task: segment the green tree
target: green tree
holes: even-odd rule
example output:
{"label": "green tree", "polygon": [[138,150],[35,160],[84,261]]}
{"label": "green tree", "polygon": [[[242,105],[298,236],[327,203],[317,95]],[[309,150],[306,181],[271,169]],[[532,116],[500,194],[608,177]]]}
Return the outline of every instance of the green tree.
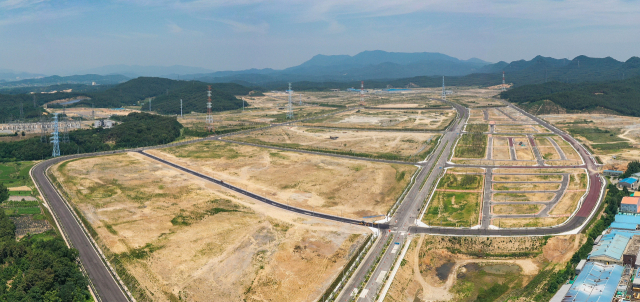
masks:
{"label": "green tree", "polygon": [[9,192],[6,186],[2,183],[0,183],[0,202],[4,202],[5,201],[9,198]]}

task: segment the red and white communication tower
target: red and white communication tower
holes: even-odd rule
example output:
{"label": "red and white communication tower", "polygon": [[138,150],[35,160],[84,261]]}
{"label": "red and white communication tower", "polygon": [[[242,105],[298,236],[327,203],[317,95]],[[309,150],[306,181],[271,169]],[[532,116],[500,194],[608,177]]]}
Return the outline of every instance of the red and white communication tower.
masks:
{"label": "red and white communication tower", "polygon": [[363,106],[365,105],[364,98],[365,94],[364,96],[364,83],[365,82],[361,81],[360,99],[360,105]]}
{"label": "red and white communication tower", "polygon": [[506,91],[505,76],[504,70],[503,72],[502,87],[502,91]]}
{"label": "red and white communication tower", "polygon": [[212,108],[211,93],[211,87],[212,86],[208,85],[208,89],[207,94],[208,98],[207,105],[207,113],[206,122],[208,125],[208,131],[212,132],[213,130],[214,132],[213,123],[213,119],[211,110]]}

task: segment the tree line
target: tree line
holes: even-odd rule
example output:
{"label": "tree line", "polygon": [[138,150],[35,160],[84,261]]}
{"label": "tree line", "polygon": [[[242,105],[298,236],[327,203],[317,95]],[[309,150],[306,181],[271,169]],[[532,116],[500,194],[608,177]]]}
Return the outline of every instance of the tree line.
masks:
{"label": "tree line", "polygon": [[[69,131],[69,143],[60,143],[61,155],[68,154],[96,152],[143,146],[157,145],[171,142],[180,137],[183,126],[173,117],[163,116],[144,113],[132,113],[122,117],[112,117],[120,123],[109,129],[99,128]],[[0,162],[49,159],[52,154],[52,144],[48,142],[41,142],[40,136],[15,142],[0,142]]]}

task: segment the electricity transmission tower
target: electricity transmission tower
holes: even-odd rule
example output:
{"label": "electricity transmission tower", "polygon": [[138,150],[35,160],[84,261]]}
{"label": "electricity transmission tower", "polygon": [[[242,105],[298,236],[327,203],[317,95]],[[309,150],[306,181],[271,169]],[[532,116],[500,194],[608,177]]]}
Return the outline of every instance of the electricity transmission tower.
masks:
{"label": "electricity transmission tower", "polygon": [[445,78],[443,75],[442,94],[442,99],[445,100],[446,100],[446,96],[445,85],[444,78]]}
{"label": "electricity transmission tower", "polygon": [[58,129],[59,131],[58,117],[58,113],[55,113],[54,116],[53,133],[52,138],[53,148],[52,157],[56,157],[60,156],[59,138],[59,134]]}
{"label": "electricity transmission tower", "polygon": [[292,94],[291,83],[289,83],[289,87],[288,94],[289,92],[288,99],[288,104],[287,119],[292,119],[294,118],[292,106]]}

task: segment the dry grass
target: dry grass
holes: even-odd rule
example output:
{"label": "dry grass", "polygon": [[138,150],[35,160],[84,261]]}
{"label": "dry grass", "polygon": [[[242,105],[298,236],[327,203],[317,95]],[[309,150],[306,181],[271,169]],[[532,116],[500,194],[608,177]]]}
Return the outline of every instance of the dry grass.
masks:
{"label": "dry grass", "polygon": [[546,202],[552,200],[556,193],[494,193],[492,199],[495,202],[518,202],[529,201]]}
{"label": "dry grass", "polygon": [[332,151],[361,153],[374,155],[379,154],[391,154],[404,157],[415,156],[422,154],[421,158],[424,158],[426,151],[436,144],[439,134],[429,133],[418,133],[375,131],[327,129],[300,127],[290,127],[277,127],[229,137],[232,140],[275,145],[280,145],[286,147],[327,150]]}
{"label": "dry grass", "polygon": [[148,151],[149,153],[196,171],[213,177],[268,198],[294,206],[325,213],[354,218],[376,215],[384,215],[404,189],[417,168],[410,165],[394,165],[293,152],[277,152],[270,149],[213,141],[200,143],[165,149]]}
{"label": "dry grass", "polygon": [[559,189],[561,184],[559,183],[493,183],[493,190],[502,191],[554,191]]}
{"label": "dry grass", "polygon": [[521,181],[525,182],[536,181],[561,181],[563,177],[560,175],[507,175],[493,174],[493,181]]}
{"label": "dry grass", "polygon": [[544,218],[505,218],[495,219],[492,224],[498,226],[502,228],[511,228],[534,227],[549,227],[561,224],[563,222],[568,218],[564,217],[546,217]]}
{"label": "dry grass", "polygon": [[528,214],[535,214],[541,211],[545,206],[538,204],[513,204],[511,205],[494,205],[492,208],[492,213],[496,215],[507,215]]}
{"label": "dry grass", "polygon": [[174,301],[178,299],[196,301],[306,301],[318,299],[363,239],[362,229],[330,223],[307,217],[303,217],[237,196],[217,186],[163,165],[136,153],[92,158],[73,161],[52,170],[64,185],[65,190],[98,234],[97,240],[107,253],[114,253],[126,269],[140,284],[137,293],[139,302],[142,294],[154,301]]}
{"label": "dry grass", "polygon": [[580,199],[586,192],[565,192],[563,196],[557,204],[553,208],[549,213],[551,215],[568,215],[574,212]]}
{"label": "dry grass", "polygon": [[402,110],[360,109],[362,110],[351,111],[307,121],[303,125],[347,128],[372,129],[427,130],[442,130],[456,117],[456,110],[419,110],[421,109]]}

